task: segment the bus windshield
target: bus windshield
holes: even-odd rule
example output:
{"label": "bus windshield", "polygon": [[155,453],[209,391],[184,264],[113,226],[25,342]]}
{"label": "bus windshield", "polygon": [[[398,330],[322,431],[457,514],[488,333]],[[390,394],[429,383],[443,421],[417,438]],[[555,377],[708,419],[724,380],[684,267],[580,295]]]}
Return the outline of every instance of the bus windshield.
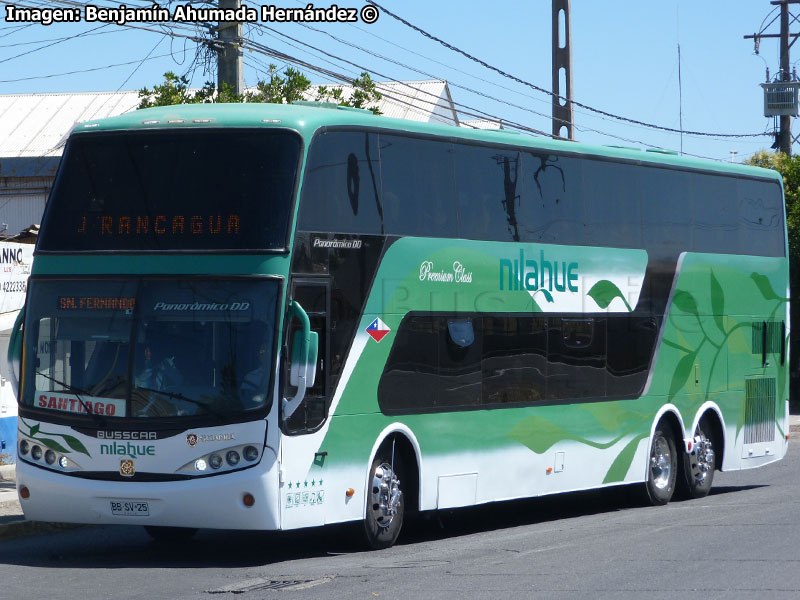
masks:
{"label": "bus windshield", "polygon": [[132,280],[32,280],[27,322],[25,369],[26,382],[22,405],[96,420],[100,416],[115,419],[193,418],[226,419],[262,412],[268,402],[274,350],[274,326],[278,287],[276,281],[260,279],[236,280],[193,279],[173,280],[143,278]]}
{"label": "bus windshield", "polygon": [[293,194],[296,183],[301,144],[299,136],[291,132],[244,129],[210,130],[187,129],[80,134],[69,141],[45,214],[37,250],[72,252],[76,251],[251,250],[281,250],[286,249]]}

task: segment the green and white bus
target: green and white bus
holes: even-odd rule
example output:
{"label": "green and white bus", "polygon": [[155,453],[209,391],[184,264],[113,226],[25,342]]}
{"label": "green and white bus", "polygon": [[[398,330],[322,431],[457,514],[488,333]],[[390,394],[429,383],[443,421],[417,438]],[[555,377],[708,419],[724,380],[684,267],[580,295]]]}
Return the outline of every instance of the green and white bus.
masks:
{"label": "green and white bus", "polygon": [[758,467],[783,458],[788,446],[788,260],[782,182],[776,173],[744,166],[683,159],[673,154],[600,147],[377,117],[366,111],[323,105],[242,105],[167,106],[77,125],[69,139],[43,221],[24,311],[13,333],[10,355],[19,379],[18,493],[27,519],[63,522],[145,525],[154,537],[190,534],[194,528],[277,530],[361,521],[368,543],[377,548],[393,545],[407,514],[616,485],[638,484],[652,503],[665,505],[676,491],[692,498],[708,494],[715,471]]}

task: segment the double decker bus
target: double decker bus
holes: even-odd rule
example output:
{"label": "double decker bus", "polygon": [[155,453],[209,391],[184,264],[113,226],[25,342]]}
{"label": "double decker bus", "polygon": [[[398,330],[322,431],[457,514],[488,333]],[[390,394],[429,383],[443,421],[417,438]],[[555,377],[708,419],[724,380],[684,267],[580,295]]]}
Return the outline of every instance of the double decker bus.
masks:
{"label": "double decker bus", "polygon": [[407,514],[617,485],[638,485],[649,502],[665,505],[676,492],[695,498],[709,493],[715,471],[758,467],[783,458],[788,446],[788,262],[782,182],[776,173],[744,166],[684,159],[669,153],[600,147],[391,119],[333,106],[247,104],[158,107],[77,126],[69,138],[43,221],[24,311],[13,332],[9,354],[20,382],[17,487],[26,518],[44,521],[144,525],[155,538],[192,534],[195,528],[275,530],[362,521],[365,540],[376,549],[394,544]]}

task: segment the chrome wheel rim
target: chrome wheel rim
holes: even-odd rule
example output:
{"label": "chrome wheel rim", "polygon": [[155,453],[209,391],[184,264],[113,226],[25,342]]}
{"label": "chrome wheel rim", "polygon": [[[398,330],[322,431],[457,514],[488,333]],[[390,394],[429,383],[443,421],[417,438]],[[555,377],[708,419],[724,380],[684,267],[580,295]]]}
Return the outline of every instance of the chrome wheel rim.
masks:
{"label": "chrome wheel rim", "polygon": [[661,489],[667,488],[670,484],[672,472],[672,459],[669,444],[666,438],[659,436],[654,440],[650,459],[650,471],[651,479],[656,488]]}
{"label": "chrome wheel rim", "polygon": [[702,430],[698,429],[694,442],[694,452],[691,461],[691,471],[696,485],[701,486],[704,484],[710,473],[715,467],[715,455],[711,441],[707,438]]}
{"label": "chrome wheel rim", "polygon": [[399,480],[388,463],[383,463],[377,466],[373,474],[371,485],[371,501],[370,508],[372,512],[373,519],[379,527],[388,528],[391,524],[398,512],[402,495]]}

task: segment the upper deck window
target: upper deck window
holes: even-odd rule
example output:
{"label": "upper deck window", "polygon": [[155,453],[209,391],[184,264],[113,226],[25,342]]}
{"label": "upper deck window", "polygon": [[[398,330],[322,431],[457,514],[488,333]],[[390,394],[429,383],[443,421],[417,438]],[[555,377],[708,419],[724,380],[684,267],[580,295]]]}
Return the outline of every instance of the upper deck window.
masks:
{"label": "upper deck window", "polygon": [[63,252],[120,250],[143,251],[184,250],[280,250],[286,247],[301,146],[301,139],[291,132],[241,129],[212,130],[134,131],[77,135],[70,140],[45,215],[38,250]]}

